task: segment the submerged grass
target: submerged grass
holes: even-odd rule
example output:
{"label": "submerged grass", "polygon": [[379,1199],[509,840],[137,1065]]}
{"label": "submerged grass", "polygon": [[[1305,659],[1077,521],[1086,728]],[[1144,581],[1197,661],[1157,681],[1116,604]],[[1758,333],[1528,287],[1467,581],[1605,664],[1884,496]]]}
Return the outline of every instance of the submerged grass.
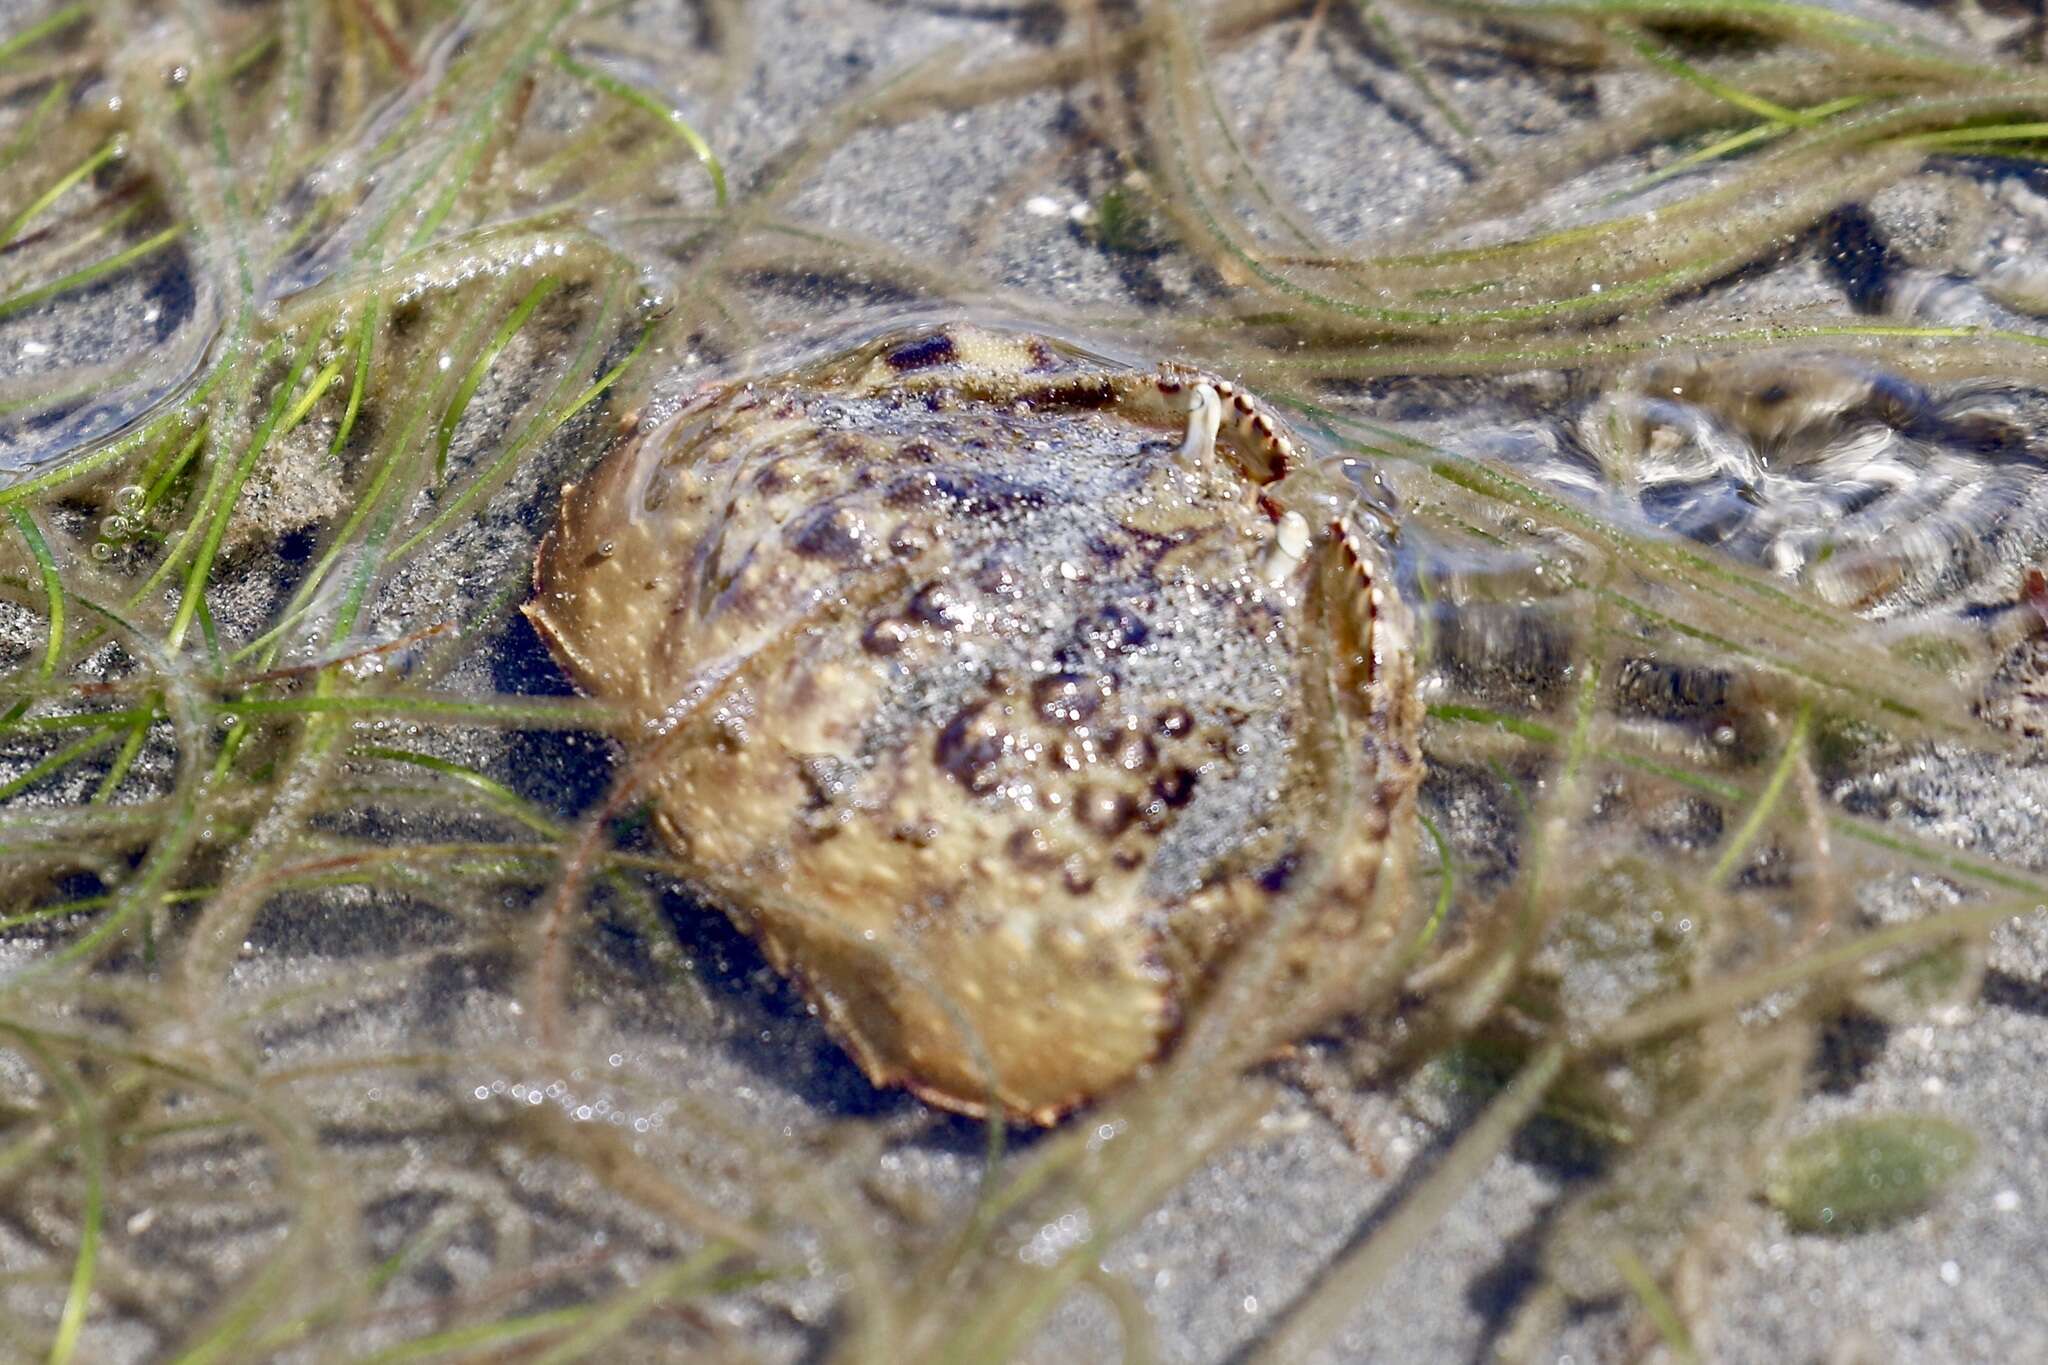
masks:
{"label": "submerged grass", "polygon": [[[2039,373],[2032,324],[1718,312],[1715,291],[1781,258],[1832,214],[1961,151],[2033,155],[2048,139],[2048,87],[2034,67],[1816,7],[1762,0],[1371,4],[1342,26],[1317,7],[1283,48],[1290,72],[1344,32],[1385,59],[1391,98],[1470,161],[1470,179],[1410,241],[1338,243],[1261,160],[1232,66],[1302,9],[1285,3],[1077,5],[1048,44],[955,74],[949,50],[879,74],[741,169],[717,150],[756,38],[738,6],[705,5],[698,48],[645,63],[645,4],[309,0],[263,9],[194,2],[148,13],[181,54],[168,71],[130,46],[140,9],[68,5],[0,38],[0,159],[21,197],[0,209],[0,322],[64,353],[0,392],[0,659],[0,1215],[31,1235],[6,1253],[0,1337],[46,1359],[576,1359],[625,1348],[648,1357],[986,1361],[1025,1351],[1065,1305],[1094,1297],[1134,1360],[1171,1352],[1146,1291],[1104,1265],[1146,1217],[1293,1099],[1266,1061],[1328,1003],[1275,994],[1295,894],[1151,1076],[1036,1142],[991,1126],[964,1142],[917,1107],[742,1102],[715,1089],[752,1083],[725,1055],[760,1029],[759,982],[719,993],[701,907],[675,915],[680,865],[650,842],[625,769],[591,793],[610,714],[551,690],[513,613],[552,488],[786,316],[832,317],[850,296],[1015,307],[976,262],[823,227],[799,197],[862,139],[1061,90],[1080,128],[1061,162],[1145,211],[1149,230],[1110,252],[1154,290],[1161,261],[1201,284],[1124,328],[1139,342],[1266,381],[1339,451],[1383,464],[1405,495],[1431,688],[1430,763],[1513,813],[1490,835],[1441,795],[1378,879],[1400,952],[1333,961],[1317,988],[1354,1007],[1358,1025],[1315,1046],[1352,1094],[1413,1094],[1446,1056],[1500,1063],[1442,1151],[1246,1341],[1207,1344],[1278,1362],[1324,1350],[1500,1154],[1541,1124],[1563,1122],[1628,1150],[1568,1208],[1505,1350],[1543,1347],[1568,1302],[1621,1304],[1613,1335],[1705,1357],[1695,1260],[1746,1202],[1753,1157],[1785,1109],[1759,1098],[1740,1138],[1709,1131],[1727,1099],[1794,1093],[1822,1021],[1845,1001],[1895,1001],[1912,970],[2048,898],[2035,874],[1830,804],[1815,773],[1906,742],[1985,740],[1971,709],[1992,645],[1948,626],[1881,630],[1770,575],[1362,414],[1356,383],[1545,369],[1610,378],[1645,354],[1838,344],[1897,369]],[[1502,81],[1631,72],[1636,105],[1572,117],[1538,157],[1511,150],[1452,69],[1482,59]],[[1507,607],[1557,625],[1557,676],[1505,696],[1457,655]],[[1967,903],[1889,924],[1859,919],[1849,902],[1900,873],[1945,879]],[[1646,716],[1628,681],[1652,663],[1740,697]],[[935,1197],[890,1189],[892,1158],[913,1150],[969,1173]],[[173,300],[166,331],[74,345],[102,304],[138,319]],[[1693,1132],[1715,1156],[1688,1184],[1645,1175]],[[1658,984],[1616,996],[1577,983],[1608,968]],[[1698,927],[1632,947],[1650,909]],[[1575,1233],[1642,1215],[1622,1242]]]}

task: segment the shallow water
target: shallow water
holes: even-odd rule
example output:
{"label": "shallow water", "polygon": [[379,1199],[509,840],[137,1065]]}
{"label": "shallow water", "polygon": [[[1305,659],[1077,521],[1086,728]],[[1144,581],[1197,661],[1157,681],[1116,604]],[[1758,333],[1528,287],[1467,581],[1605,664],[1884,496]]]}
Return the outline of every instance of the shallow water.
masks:
{"label": "shallow water", "polygon": [[[1897,7],[1580,11],[1227,3],[1211,7],[446,6],[338,2],[25,12],[0,47],[0,138],[12,239],[0,244],[0,691],[0,1266],[0,1341],[59,1359],[288,1358],[621,1347],[691,1358],[1103,1357],[1188,1359],[1820,1354],[2025,1355],[2042,1178],[2025,1159],[2041,1033],[2041,882],[2037,724],[2041,493],[2039,80],[2024,16]],[[1372,461],[1396,492],[1402,589],[1422,623],[1429,826],[1410,853],[1414,947],[1360,984],[1360,1020],[1249,1076],[1226,1044],[1232,994],[1187,1022],[1179,1061],[1046,1137],[987,1132],[868,1086],[745,939],[696,902],[634,809],[606,810],[618,757],[516,611],[559,485],[711,383],[772,371],[909,318],[1013,318],[1139,365],[1174,358],[1238,378],[1290,412],[1326,459]],[[1764,1156],[1838,1116],[1942,1110],[1979,1133],[1979,1160],[1852,1238],[1798,1231],[1759,1196]]]}

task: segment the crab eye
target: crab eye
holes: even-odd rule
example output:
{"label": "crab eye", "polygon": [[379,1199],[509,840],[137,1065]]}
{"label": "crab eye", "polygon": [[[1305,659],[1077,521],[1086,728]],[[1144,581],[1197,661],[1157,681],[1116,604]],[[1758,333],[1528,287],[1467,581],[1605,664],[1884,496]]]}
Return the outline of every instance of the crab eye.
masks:
{"label": "crab eye", "polygon": [[944,332],[938,332],[909,342],[888,352],[883,359],[897,373],[907,373],[946,364],[954,360],[957,352],[952,336]]}

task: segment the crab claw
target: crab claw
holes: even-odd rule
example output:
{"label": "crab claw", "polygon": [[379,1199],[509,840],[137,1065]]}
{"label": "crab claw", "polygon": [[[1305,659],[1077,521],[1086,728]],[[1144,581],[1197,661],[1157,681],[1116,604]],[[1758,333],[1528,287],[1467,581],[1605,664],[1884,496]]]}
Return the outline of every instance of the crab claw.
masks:
{"label": "crab claw", "polygon": [[1262,574],[1269,587],[1279,587],[1306,558],[1312,542],[1309,524],[1299,512],[1290,510],[1282,514],[1276,527],[1274,542],[1262,565]]}
{"label": "crab claw", "polygon": [[1214,454],[1216,438],[1220,429],[1223,412],[1221,400],[1214,387],[1207,383],[1197,383],[1190,394],[1187,432],[1180,451],[1182,458],[1204,462]]}

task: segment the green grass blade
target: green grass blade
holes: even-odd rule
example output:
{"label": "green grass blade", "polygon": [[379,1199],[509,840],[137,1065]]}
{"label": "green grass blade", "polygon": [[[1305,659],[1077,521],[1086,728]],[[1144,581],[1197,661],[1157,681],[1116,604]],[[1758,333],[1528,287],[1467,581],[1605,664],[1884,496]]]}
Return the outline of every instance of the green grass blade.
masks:
{"label": "green grass blade", "polygon": [[168,648],[176,652],[195,617],[214,562],[241,489],[271,439],[291,394],[295,391],[312,353],[307,349],[295,361],[261,425],[252,436],[222,496],[216,498],[212,520],[188,573],[177,612],[165,640]]}
{"label": "green grass blade", "polygon": [[0,784],[0,801],[7,800],[104,745],[117,732],[110,729],[90,735],[50,755],[4,784]]}
{"label": "green grass blade", "polygon": [[0,171],[4,171],[15,163],[38,140],[46,120],[70,93],[72,82],[67,78],[55,82],[38,102],[35,108],[0,156]]}
{"label": "green grass blade", "polygon": [[705,169],[711,181],[717,206],[724,209],[728,202],[728,183],[721,162],[706,140],[681,116],[641,89],[577,61],[564,50],[557,48],[552,53],[553,61],[566,72],[602,91],[645,112],[660,122],[687,147]]}
{"label": "green grass blade", "polygon": [[145,514],[158,505],[178,477],[203,446],[208,430],[208,423],[202,422],[194,428],[191,435],[147,486],[141,511]]}
{"label": "green grass blade", "polygon": [[141,750],[149,734],[150,720],[146,719],[128,726],[127,737],[91,799],[91,804],[104,804],[120,786]]}
{"label": "green grass blade", "polygon": [[559,411],[533,424],[517,439],[509,444],[491,465],[468,483],[430,523],[400,544],[393,554],[393,559],[401,559],[437,536],[487,490],[502,471],[534,444],[550,435],[610,388],[640,356],[653,336],[653,328],[649,327],[629,354]]}
{"label": "green grass blade", "polygon": [[1434,821],[1428,814],[1419,814],[1418,820],[1433,842],[1439,857],[1439,883],[1437,896],[1429,918],[1409,951],[1418,955],[1428,947],[1440,930],[1455,899],[1456,867],[1450,844]]}
{"label": "green grass blade", "polygon": [[83,2],[63,7],[0,43],[0,63],[9,60],[30,46],[69,27],[87,16],[91,7]]}
{"label": "green grass blade", "polygon": [[473,395],[500,354],[559,282],[550,276],[541,279],[519,303],[478,355],[456,391],[439,426],[436,445],[435,477],[437,484],[445,479],[447,458],[456,431]]}
{"label": "green grass blade", "polygon": [[0,229],[0,248],[14,241],[27,225],[75,186],[117,156],[119,145],[117,139],[110,139],[84,161],[62,176]]}
{"label": "green grass blade", "polygon": [[67,1295],[47,1359],[51,1365],[68,1365],[75,1355],[89,1305],[103,1223],[106,1146],[96,1107],[74,1074],[54,1057],[35,1032],[14,1025],[4,1026],[36,1060],[71,1109],[78,1135],[78,1153],[85,1179],[85,1200],[81,1218],[80,1235]]}
{"label": "green grass blade", "polygon": [[1618,1273],[1657,1330],[1676,1365],[1698,1365],[1700,1357],[1676,1307],[1632,1248],[1621,1246],[1612,1251],[1612,1261]]}
{"label": "green grass blade", "polygon": [[51,281],[0,300],[0,318],[11,316],[59,295],[94,283],[167,246],[183,234],[183,225],[167,228],[111,256]]}
{"label": "green grass blade", "polygon": [[1917,147],[1943,147],[1966,146],[2003,141],[2028,141],[2048,138],[2048,121],[1971,126],[1932,131],[1900,138],[1901,144]]}
{"label": "green grass blade", "polygon": [[[1791,125],[1780,122],[1768,122],[1721,139],[1678,158],[1669,164],[1640,178],[1628,187],[1607,197],[1602,203],[1613,203],[1626,199],[1705,164],[1728,157],[1739,151],[1783,136],[1792,130]],[[1798,112],[1817,122],[1854,108],[1866,102],[1862,96],[1852,96],[1815,105]]]}
{"label": "green grass blade", "polygon": [[730,1248],[715,1244],[705,1247],[681,1263],[651,1275],[640,1284],[593,1308],[583,1323],[535,1360],[535,1365],[567,1365],[588,1358],[632,1326],[634,1322],[666,1300],[705,1280],[716,1267],[732,1255]]}
{"label": "green grass blade", "polygon": [[39,676],[44,682],[53,678],[62,653],[65,630],[65,594],[62,579],[50,550],[36,522],[27,509],[17,504],[8,510],[37,563],[47,603],[48,623],[48,639],[43,659],[39,667]]}
{"label": "green grass blade", "polygon": [[324,394],[326,390],[338,377],[345,356],[336,356],[312,380],[303,396],[291,408],[278,423],[277,434],[282,435],[295,428]]}
{"label": "green grass blade", "polygon": [[448,777],[482,795],[488,802],[535,831],[551,838],[562,837],[563,829],[531,803],[500,783],[470,767],[428,754],[379,745],[357,747],[353,752],[360,757],[386,760],[419,768]]}
{"label": "green grass blade", "polygon": [[1790,126],[1810,125],[1817,120],[1812,116],[1759,97],[1719,79],[1655,45],[1642,36],[1618,25],[1617,32],[1642,58],[1657,68],[1675,76],[1734,106],[1774,122]]}
{"label": "green grass blade", "polygon": [[1811,705],[1802,705],[1779,760],[1766,782],[1764,789],[1751,805],[1741,825],[1729,841],[1708,877],[1708,885],[1719,886],[1731,875],[1772,814],[1795,767],[1805,752],[1811,717]]}
{"label": "green grass blade", "polygon": [[367,304],[357,329],[355,370],[349,397],[328,453],[330,460],[337,458],[347,442],[360,411],[373,356],[376,328],[379,311],[378,300],[373,296]]}
{"label": "green grass blade", "polygon": [[483,1356],[496,1351],[501,1359],[507,1347],[538,1337],[573,1328],[593,1315],[589,1307],[574,1307],[458,1327],[384,1349],[366,1358],[362,1365],[404,1365],[408,1362]]}

